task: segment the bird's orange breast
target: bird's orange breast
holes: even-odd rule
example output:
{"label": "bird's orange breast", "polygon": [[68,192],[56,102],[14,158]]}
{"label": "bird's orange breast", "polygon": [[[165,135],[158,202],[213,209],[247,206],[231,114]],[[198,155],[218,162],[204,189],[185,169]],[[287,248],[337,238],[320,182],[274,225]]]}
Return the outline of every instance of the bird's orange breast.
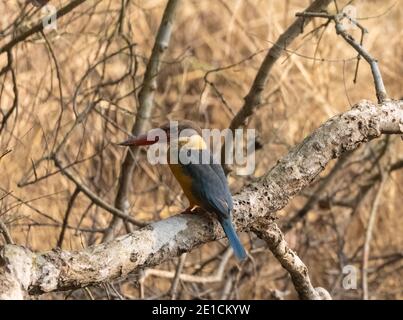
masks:
{"label": "bird's orange breast", "polygon": [[169,166],[174,176],[181,186],[185,194],[189,201],[191,206],[198,205],[199,205],[198,201],[194,196],[192,193],[192,181],[191,177],[185,174],[184,172],[181,164],[170,164],[169,162]]}
{"label": "bird's orange breast", "polygon": [[[190,203],[190,206],[201,206],[200,201],[195,196],[192,191],[192,187],[193,183],[198,183],[197,181],[193,181],[190,175],[187,174],[182,164],[172,164],[170,160],[171,151],[178,153],[178,150],[174,149],[172,151],[169,147],[167,155],[168,159],[168,163],[173,174],[181,186],[184,192]],[[179,139],[178,143],[181,148],[201,150],[206,149],[206,145],[203,138],[198,135],[194,135],[190,137],[186,137],[183,139]]]}

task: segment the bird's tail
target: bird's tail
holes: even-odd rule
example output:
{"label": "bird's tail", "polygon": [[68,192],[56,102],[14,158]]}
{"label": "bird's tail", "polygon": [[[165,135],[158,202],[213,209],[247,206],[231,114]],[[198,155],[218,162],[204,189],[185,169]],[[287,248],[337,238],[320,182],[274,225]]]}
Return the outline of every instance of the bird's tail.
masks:
{"label": "bird's tail", "polygon": [[245,259],[246,257],[246,253],[244,248],[240,241],[240,240],[235,230],[230,217],[222,219],[220,219],[220,222],[227,237],[236,257],[241,261]]}

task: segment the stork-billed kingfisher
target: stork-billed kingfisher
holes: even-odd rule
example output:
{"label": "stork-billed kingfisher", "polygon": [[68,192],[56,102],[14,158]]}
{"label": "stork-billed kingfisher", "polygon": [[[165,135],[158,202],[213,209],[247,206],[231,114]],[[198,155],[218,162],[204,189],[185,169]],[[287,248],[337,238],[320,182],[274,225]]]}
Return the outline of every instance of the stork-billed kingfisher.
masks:
{"label": "stork-billed kingfisher", "polygon": [[[169,147],[167,154],[167,158],[169,166],[173,174],[181,186],[190,203],[189,208],[185,211],[190,212],[199,207],[209,212],[215,213],[234,251],[236,257],[240,260],[246,259],[246,252],[238,237],[231,220],[231,213],[233,209],[232,197],[228,185],[227,180],[221,165],[215,160],[212,153],[210,153],[206,143],[202,136],[202,132],[201,128],[191,121],[185,120],[172,122],[164,125],[159,128],[150,130],[145,134],[131,137],[127,140],[118,144],[125,146],[140,146],[151,145],[158,142],[167,142]],[[184,161],[181,155],[188,155],[192,154],[191,158]]]}

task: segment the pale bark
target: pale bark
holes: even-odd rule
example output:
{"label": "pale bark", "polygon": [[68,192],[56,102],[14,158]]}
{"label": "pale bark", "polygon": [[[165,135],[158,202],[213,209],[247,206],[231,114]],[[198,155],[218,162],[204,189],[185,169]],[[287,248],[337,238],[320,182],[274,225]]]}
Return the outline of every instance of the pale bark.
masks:
{"label": "pale bark", "polygon": [[261,239],[265,240],[273,254],[283,267],[289,274],[300,299],[303,300],[326,300],[331,299],[330,294],[323,288],[314,288],[311,282],[307,266],[302,261],[294,251],[290,249],[284,238],[283,234],[276,224],[272,223],[268,223],[264,220],[262,221],[257,221],[252,229]]}

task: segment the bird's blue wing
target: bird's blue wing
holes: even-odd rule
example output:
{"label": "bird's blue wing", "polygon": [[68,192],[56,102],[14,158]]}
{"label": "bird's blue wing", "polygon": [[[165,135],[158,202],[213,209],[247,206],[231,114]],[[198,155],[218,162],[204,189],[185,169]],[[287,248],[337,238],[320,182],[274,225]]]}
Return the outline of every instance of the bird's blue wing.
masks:
{"label": "bird's blue wing", "polygon": [[220,164],[216,164],[211,162],[208,164],[199,164],[191,163],[186,165],[182,164],[185,174],[190,176],[192,183],[192,193],[199,202],[203,208],[209,211],[212,211],[219,215],[228,216],[233,207],[232,198],[223,170]]}
{"label": "bird's blue wing", "polygon": [[216,213],[219,221],[233,249],[235,254],[239,260],[244,260],[246,257],[246,253],[231,221],[231,212],[233,208],[232,198],[224,172],[220,164],[215,164],[211,162],[208,164],[201,164],[193,163],[183,165],[184,173],[190,176],[192,192],[193,197],[198,200],[200,206],[206,210]]}
{"label": "bird's blue wing", "polygon": [[[214,163],[210,165],[213,170],[225,186],[228,189],[228,193],[230,193],[230,191],[228,185],[227,179],[225,175],[224,171],[221,165],[222,164],[218,164]],[[229,204],[229,208],[232,212],[233,207],[232,196],[230,196],[228,206]]]}

